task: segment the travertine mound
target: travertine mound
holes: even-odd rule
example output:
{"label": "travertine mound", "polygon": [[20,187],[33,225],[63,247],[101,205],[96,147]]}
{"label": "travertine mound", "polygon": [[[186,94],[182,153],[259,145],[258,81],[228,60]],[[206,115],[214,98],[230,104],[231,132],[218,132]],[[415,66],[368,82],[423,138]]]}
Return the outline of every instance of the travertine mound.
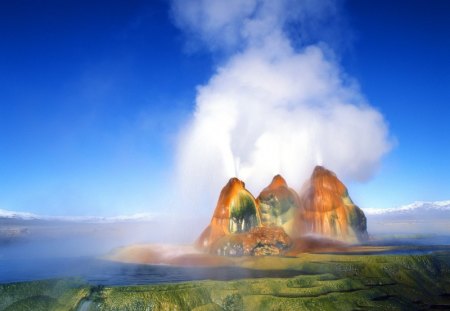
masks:
{"label": "travertine mound", "polygon": [[209,251],[212,244],[221,238],[228,235],[236,233],[248,232],[251,228],[261,226],[261,221],[260,212],[255,199],[250,192],[246,190],[244,182],[236,178],[231,178],[227,184],[222,190],[219,197],[213,216],[209,225],[200,236],[196,242],[196,246]]}
{"label": "travertine mound", "polygon": [[350,243],[356,243],[367,239],[366,217],[361,209],[353,203],[344,184],[340,181],[334,173],[321,166],[317,166],[314,170],[309,181],[306,182],[300,194],[300,204],[303,208],[297,215],[294,224],[293,236],[300,236],[306,234],[314,234],[325,237]]}
{"label": "travertine mound", "polygon": [[231,178],[221,192],[211,222],[199,237],[195,244],[197,248],[212,254],[231,256],[250,255],[256,256],[285,254],[289,249],[302,249],[302,239],[310,242],[312,234],[314,241],[313,245],[323,245],[317,241],[323,238],[337,242],[356,243],[367,240],[366,218],[361,209],[354,204],[348,194],[347,189],[334,173],[318,165],[303,188],[299,196],[293,189],[289,188],[284,178],[279,175],[275,176],[269,186],[262,191],[256,200],[250,192],[246,190],[244,182],[236,178]]}
{"label": "travertine mound", "polygon": [[273,179],[269,186],[266,187],[260,194],[257,199],[261,213],[261,220],[263,224],[281,226],[288,235],[292,234],[292,229],[295,214],[296,214],[299,207],[299,199],[297,194],[293,189],[289,188],[284,178],[280,175],[276,175]]}
{"label": "travertine mound", "polygon": [[291,246],[292,242],[290,238],[281,227],[272,226],[253,227],[249,232],[243,233],[232,234],[225,236],[213,243],[210,250],[218,255],[233,256],[251,255],[252,256],[275,256],[283,254]]}

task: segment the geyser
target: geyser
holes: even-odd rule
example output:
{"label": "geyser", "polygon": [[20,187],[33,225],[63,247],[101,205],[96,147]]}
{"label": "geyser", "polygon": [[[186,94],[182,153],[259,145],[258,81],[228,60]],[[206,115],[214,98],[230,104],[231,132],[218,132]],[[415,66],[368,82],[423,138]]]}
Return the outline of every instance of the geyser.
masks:
{"label": "geyser", "polygon": [[224,5],[223,1],[174,0],[172,9],[175,22],[188,36],[221,56],[221,62],[208,82],[198,87],[194,112],[179,138],[177,153],[177,189],[181,189],[183,208],[188,204],[204,213],[222,187],[222,181],[236,176],[245,181],[249,190],[254,193],[265,187],[264,182],[280,172],[291,186],[297,189],[316,165],[323,165],[330,168],[345,180],[364,180],[370,178],[376,169],[382,156],[390,149],[387,125],[382,115],[367,102],[357,84],[343,72],[326,42],[308,43],[292,36],[293,24],[302,34],[318,21],[332,16],[337,4],[332,1],[323,2],[282,0],[278,1],[259,1],[233,0]]}
{"label": "geyser", "polygon": [[346,188],[334,173],[318,165],[298,196],[293,189],[289,188],[282,176],[278,175],[274,177],[270,185],[263,190],[256,200],[249,191],[245,189],[245,183],[236,178],[232,178],[222,190],[210,223],[195,243],[198,248],[213,254],[224,255],[283,255],[292,248],[297,249],[296,244],[304,244],[310,235],[321,238],[347,243],[357,243],[367,239],[366,217],[360,208],[353,203]]}

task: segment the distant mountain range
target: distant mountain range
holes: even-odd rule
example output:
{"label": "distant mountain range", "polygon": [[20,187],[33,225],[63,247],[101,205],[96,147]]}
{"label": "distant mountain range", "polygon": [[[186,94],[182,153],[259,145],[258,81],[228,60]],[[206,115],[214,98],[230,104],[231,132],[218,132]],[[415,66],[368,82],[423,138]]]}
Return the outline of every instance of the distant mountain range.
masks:
{"label": "distant mountain range", "polygon": [[[369,218],[390,217],[406,217],[435,218],[436,216],[443,215],[450,217],[450,200],[444,201],[417,201],[407,205],[393,208],[362,208],[365,214]],[[122,215],[109,217],[91,216],[44,216],[26,212],[18,212],[0,209],[0,219],[34,220],[57,221],[82,222],[102,222],[106,223],[110,222],[131,221],[149,221],[155,219],[155,215],[150,213],[141,213],[129,215]]]}
{"label": "distant mountain range", "polygon": [[380,233],[384,234],[395,233],[416,233],[437,234],[450,235],[450,200],[448,201],[439,201],[435,202],[423,201],[418,201],[401,207],[384,209],[376,209],[368,208],[364,209],[368,223],[368,230],[372,233]]}
{"label": "distant mountain range", "polygon": [[89,216],[49,216],[37,215],[32,213],[24,212],[18,212],[0,209],[0,219],[20,220],[51,221],[77,222],[96,223],[106,223],[123,222],[127,222],[150,221],[155,219],[154,215],[149,213],[141,213],[129,215],[122,215],[109,217]]}
{"label": "distant mountain range", "polygon": [[394,208],[381,209],[373,208],[369,208],[363,209],[365,214],[370,217],[375,216],[424,216],[428,217],[443,214],[450,215],[450,200],[445,201],[437,201],[433,202],[427,201],[417,201],[413,203],[406,205]]}

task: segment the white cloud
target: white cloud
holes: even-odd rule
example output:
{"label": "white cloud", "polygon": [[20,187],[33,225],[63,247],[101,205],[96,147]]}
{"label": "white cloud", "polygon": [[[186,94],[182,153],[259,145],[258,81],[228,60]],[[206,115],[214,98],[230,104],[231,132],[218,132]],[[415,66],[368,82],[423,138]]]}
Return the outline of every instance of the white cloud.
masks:
{"label": "white cloud", "polygon": [[311,1],[231,1],[230,7],[222,8],[223,1],[174,1],[174,13],[179,25],[185,25],[207,44],[214,48],[240,48],[216,71],[207,84],[198,88],[195,113],[180,138],[177,161],[177,178],[185,196],[185,205],[203,206],[203,210],[210,211],[221,189],[230,177],[237,175],[246,182],[248,188],[256,195],[269,183],[274,174],[282,173],[290,185],[298,189],[317,164],[322,164],[333,170],[341,177],[354,180],[368,179],[375,171],[381,158],[390,148],[388,130],[382,115],[368,104],[355,84],[346,79],[337,64],[317,45],[306,46],[298,50],[294,48],[284,26],[290,21],[298,19],[302,22],[317,19],[330,10],[330,6],[319,7]]}
{"label": "white cloud", "polygon": [[238,43],[240,32],[246,17],[252,13],[257,3],[257,0],[229,0],[225,1],[219,0],[199,0],[191,1],[177,0],[172,2],[172,10],[175,17],[176,24],[184,31],[192,35],[196,36],[201,40],[207,41],[210,46],[215,48],[229,46],[233,46]]}

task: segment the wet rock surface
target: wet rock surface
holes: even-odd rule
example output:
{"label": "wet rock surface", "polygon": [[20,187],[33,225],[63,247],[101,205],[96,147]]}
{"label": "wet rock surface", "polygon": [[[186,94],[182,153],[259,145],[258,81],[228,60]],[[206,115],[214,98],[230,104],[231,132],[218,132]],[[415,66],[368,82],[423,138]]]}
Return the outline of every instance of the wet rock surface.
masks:
{"label": "wet rock surface", "polygon": [[282,255],[293,245],[291,239],[299,240],[306,239],[310,236],[352,244],[361,242],[367,239],[367,225],[366,218],[362,210],[353,203],[344,184],[337,177],[333,172],[321,166],[317,166],[299,194],[289,187],[282,176],[276,175],[270,184],[259,195],[256,200],[245,187],[245,183],[236,178],[231,178],[221,192],[210,223],[197,240],[195,244],[197,248],[210,254],[226,256],[267,256]]}
{"label": "wet rock surface", "polygon": [[302,210],[298,213],[294,223],[294,236],[301,236],[307,234],[314,234],[328,238],[350,243],[356,243],[361,242],[367,239],[367,223],[366,218],[362,210],[353,203],[344,184],[340,181],[334,173],[321,166],[317,166],[314,170],[310,178],[305,184],[300,194],[300,203]]}
{"label": "wet rock surface", "polygon": [[271,226],[254,227],[247,233],[231,235],[223,238],[213,245],[213,250],[216,254],[226,256],[241,256],[245,255],[258,256],[268,256],[281,255],[291,246],[292,242],[290,238],[281,227]]}

